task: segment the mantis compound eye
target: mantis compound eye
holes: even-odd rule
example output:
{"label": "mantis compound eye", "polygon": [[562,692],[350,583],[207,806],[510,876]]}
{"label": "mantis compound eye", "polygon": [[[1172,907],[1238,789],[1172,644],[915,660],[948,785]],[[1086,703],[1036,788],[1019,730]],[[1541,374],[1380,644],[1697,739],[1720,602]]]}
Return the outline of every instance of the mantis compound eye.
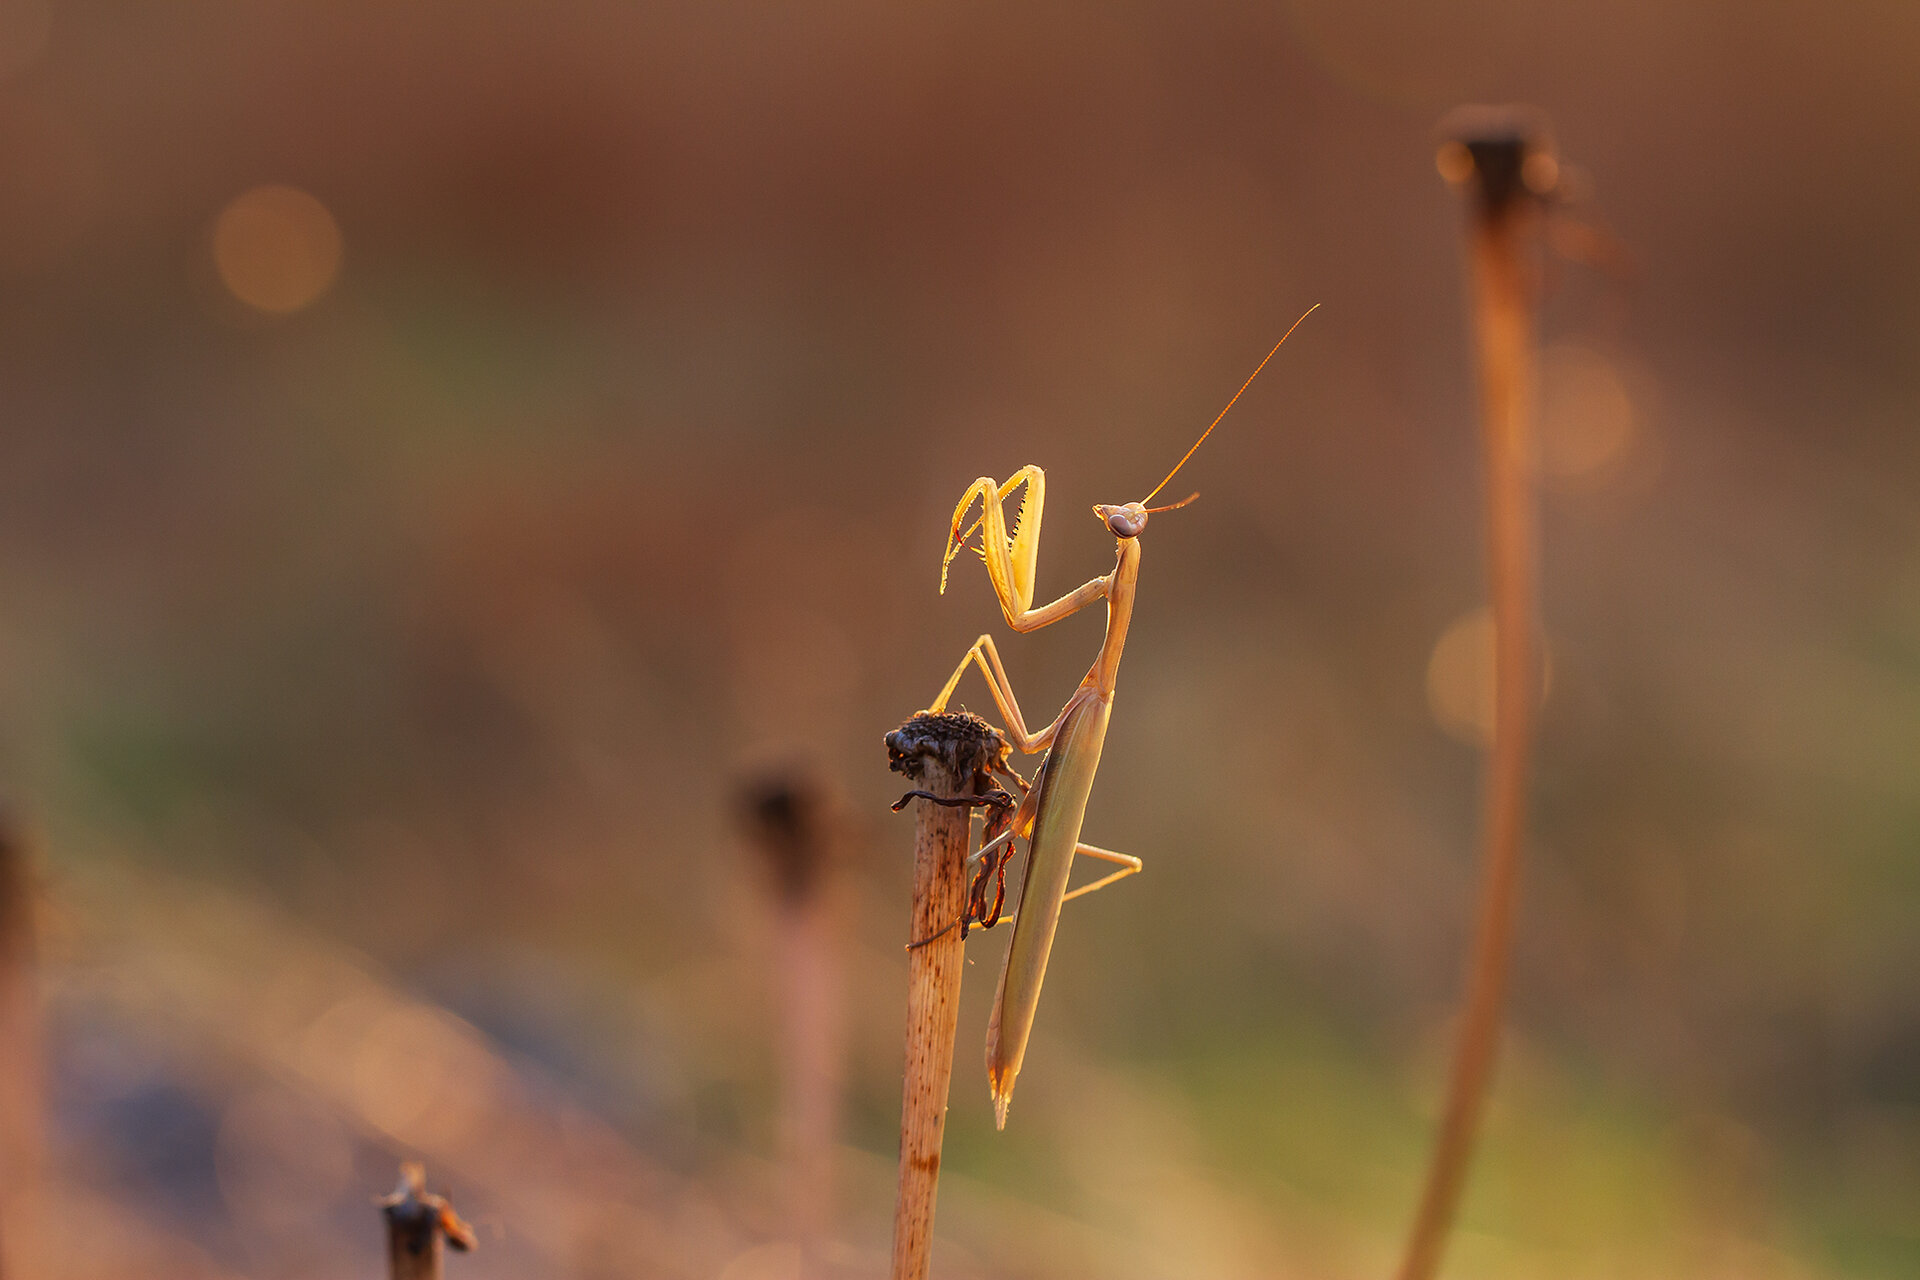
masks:
{"label": "mantis compound eye", "polygon": [[1138,502],[1122,505],[1098,505],[1093,508],[1095,512],[1106,524],[1110,532],[1116,537],[1129,539],[1138,536],[1145,528],[1148,518],[1147,510]]}

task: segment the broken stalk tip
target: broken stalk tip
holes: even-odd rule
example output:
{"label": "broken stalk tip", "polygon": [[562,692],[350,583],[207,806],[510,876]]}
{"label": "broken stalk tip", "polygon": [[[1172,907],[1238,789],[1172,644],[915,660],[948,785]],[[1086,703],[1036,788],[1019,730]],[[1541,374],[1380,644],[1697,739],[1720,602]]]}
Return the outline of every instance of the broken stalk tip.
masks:
{"label": "broken stalk tip", "polygon": [[470,1226],[460,1218],[445,1197],[427,1192],[423,1164],[410,1161],[400,1165],[400,1181],[394,1192],[378,1201],[387,1225],[391,1280],[440,1280],[442,1274],[443,1242],[462,1252],[474,1250],[477,1241]]}

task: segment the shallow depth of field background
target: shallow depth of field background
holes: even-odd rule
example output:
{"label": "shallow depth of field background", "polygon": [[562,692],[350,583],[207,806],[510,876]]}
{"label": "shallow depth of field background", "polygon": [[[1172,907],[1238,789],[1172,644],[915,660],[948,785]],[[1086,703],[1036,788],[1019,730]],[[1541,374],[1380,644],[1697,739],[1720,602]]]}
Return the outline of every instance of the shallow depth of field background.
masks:
{"label": "shallow depth of field background", "polygon": [[1434,172],[1434,123],[1457,102],[1530,100],[1552,115],[1585,221],[1605,223],[1637,260],[1628,276],[1558,262],[1545,318],[1545,609],[1552,657],[1508,1053],[1451,1264],[1455,1276],[1894,1277],[1920,1265],[1920,11],[1895,3],[1133,5],[105,3],[6,0],[0,40],[0,784],[39,861],[47,1061],[45,1178],[9,1215],[37,1276],[377,1276],[376,1196],[415,1154],[481,1233],[451,1277],[783,1277],[770,907],[735,799],[768,770],[804,770],[834,797],[847,1082],[835,1171],[836,1275],[881,1273],[891,1210],[910,832],[879,736],[928,700],[974,635],[993,627],[1031,720],[1050,717],[1098,645],[1096,615],[1010,639],[973,558],[936,594],[944,521],[967,482],[1037,462],[1050,478],[1040,589],[1049,599],[1112,564],[1089,503],[1141,497],[1301,310],[1322,303],[1177,483],[1204,499],[1155,522],[1088,839],[1144,855],[1148,874],[1069,909],[1008,1131],[995,1135],[978,1053],[1005,932],[972,941],[935,1262],[942,1277],[1374,1277],[1388,1270],[1424,1168],[1471,912],[1478,776],[1473,615],[1482,593],[1478,463],[1455,197]]}

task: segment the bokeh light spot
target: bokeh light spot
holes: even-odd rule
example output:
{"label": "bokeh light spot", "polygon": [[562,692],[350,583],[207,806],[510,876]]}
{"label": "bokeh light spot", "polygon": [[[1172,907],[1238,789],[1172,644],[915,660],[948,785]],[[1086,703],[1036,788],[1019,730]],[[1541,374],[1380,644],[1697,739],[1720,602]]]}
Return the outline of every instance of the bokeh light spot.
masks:
{"label": "bokeh light spot", "polygon": [[471,1026],[433,1009],[397,1005],[368,1027],[353,1064],[353,1090],[362,1113],[386,1133],[423,1149],[457,1141],[470,1132],[493,1102],[497,1079],[492,1058]]}
{"label": "bokeh light spot", "polygon": [[1560,167],[1557,159],[1552,153],[1542,150],[1534,150],[1524,159],[1522,167],[1522,180],[1527,189],[1537,195],[1545,196],[1553,192],[1559,183]]}
{"label": "bokeh light spot", "polygon": [[1540,383],[1540,464],[1546,475],[1558,479],[1603,479],[1610,476],[1627,454],[1637,432],[1638,421],[1633,401],[1619,372],[1603,354],[1582,345],[1565,343],[1553,345],[1543,354]]}
{"label": "bokeh light spot", "polygon": [[329,290],[340,269],[343,248],[340,230],[331,212],[311,194],[288,185],[265,185],[248,190],[226,206],[215,221],[212,243],[213,258],[222,282],[236,298],[255,309],[274,314],[289,314],[310,305]]}
{"label": "bokeh light spot", "polygon": [[[1491,743],[1494,719],[1494,682],[1495,630],[1491,611],[1483,605],[1460,616],[1446,627],[1432,648],[1427,668],[1427,693],[1430,712],[1441,729],[1459,741],[1484,747]],[[1542,641],[1542,702],[1552,685],[1551,655]]]}
{"label": "bokeh light spot", "polygon": [[1474,164],[1470,151],[1464,143],[1450,140],[1440,146],[1436,155],[1436,167],[1444,180],[1453,185],[1464,183],[1471,177]]}

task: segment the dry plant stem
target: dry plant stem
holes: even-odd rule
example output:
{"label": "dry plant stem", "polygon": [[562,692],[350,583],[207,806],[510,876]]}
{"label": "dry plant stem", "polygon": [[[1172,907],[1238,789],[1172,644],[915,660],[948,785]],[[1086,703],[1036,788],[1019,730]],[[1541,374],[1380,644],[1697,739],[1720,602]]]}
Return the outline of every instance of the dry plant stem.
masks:
{"label": "dry plant stem", "polygon": [[784,1062],[782,1130],[788,1181],[787,1200],[790,1233],[802,1252],[802,1277],[821,1275],[823,1247],[832,1215],[833,1155],[837,1125],[840,1049],[840,977],[832,930],[823,902],[817,900],[788,907],[780,918],[776,943],[782,983],[782,1055]]}
{"label": "dry plant stem", "polygon": [[1494,727],[1484,791],[1482,877],[1476,934],[1460,1031],[1433,1160],[1399,1274],[1400,1280],[1427,1280],[1436,1273],[1462,1194],[1498,1053],[1508,977],[1526,809],[1526,790],[1541,680],[1536,601],[1537,544],[1530,423],[1534,354],[1534,274],[1530,253],[1540,207],[1522,184],[1522,169],[1531,145],[1522,138],[1470,143],[1476,201],[1469,234],[1487,482],[1490,590],[1496,637]]}
{"label": "dry plant stem", "polygon": [[0,1276],[24,1274],[37,1250],[32,1198],[39,1179],[43,1126],[40,996],[36,979],[32,872],[25,843],[8,816],[0,812]]}
{"label": "dry plant stem", "polygon": [[826,800],[818,783],[799,776],[766,779],[743,799],[748,828],[768,865],[775,937],[773,946],[781,1023],[779,1045],[782,1068],[781,1132],[789,1235],[801,1249],[803,1278],[823,1273],[822,1254],[832,1215],[833,1151],[837,1131],[842,1034],[841,971],[829,901],[833,839]]}
{"label": "dry plant stem", "polygon": [[[915,802],[914,887],[908,938],[934,940],[911,950],[898,1192],[890,1273],[893,1280],[920,1280],[928,1274],[936,1193],[954,1051],[964,954],[960,930],[949,928],[967,904],[971,810],[919,801]],[[887,736],[891,767],[934,795],[949,798],[971,793],[975,777],[1004,755],[1005,744],[990,726],[972,715],[921,713]]]}
{"label": "dry plant stem", "polygon": [[472,1250],[475,1241],[470,1227],[456,1215],[446,1198],[426,1192],[423,1165],[411,1162],[401,1164],[399,1185],[393,1193],[379,1201],[387,1224],[391,1280],[442,1280],[443,1241],[462,1251]]}

